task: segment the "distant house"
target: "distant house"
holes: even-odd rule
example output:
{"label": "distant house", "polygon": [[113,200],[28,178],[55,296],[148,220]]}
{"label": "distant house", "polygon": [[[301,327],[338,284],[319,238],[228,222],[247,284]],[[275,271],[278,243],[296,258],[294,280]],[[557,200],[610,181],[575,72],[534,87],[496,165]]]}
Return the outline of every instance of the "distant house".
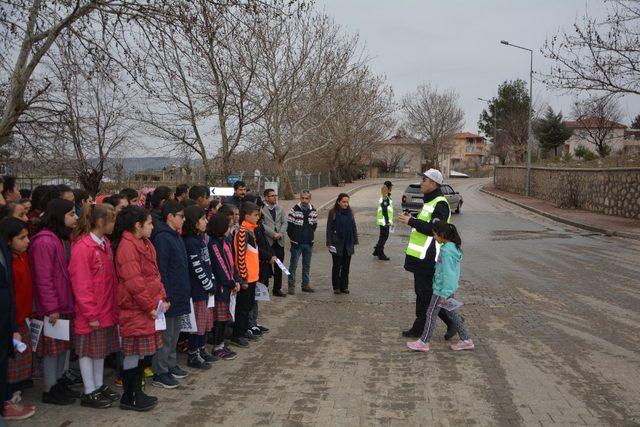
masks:
{"label": "distant house", "polygon": [[589,131],[593,132],[596,129],[601,129],[606,133],[606,143],[611,149],[612,153],[624,151],[625,141],[625,132],[626,126],[619,123],[595,117],[591,117],[574,121],[564,121],[566,127],[573,130],[573,134],[565,143],[563,147],[563,153],[569,153],[573,155],[575,153],[575,149],[581,146],[588,149],[593,152],[596,152],[596,146],[589,139]]}
{"label": "distant house", "polygon": [[640,156],[640,129],[626,129],[624,133],[624,154],[630,156]]}
{"label": "distant house", "polygon": [[489,163],[489,147],[484,137],[470,132],[460,132],[453,135],[452,148],[450,158],[452,169],[469,166],[471,164],[483,165]]}
{"label": "distant house", "polygon": [[399,172],[404,173],[421,171],[425,169],[426,161],[423,155],[423,141],[407,135],[403,131],[398,131],[395,135],[386,140],[380,141],[370,153],[370,176],[377,177],[379,173],[392,172]]}

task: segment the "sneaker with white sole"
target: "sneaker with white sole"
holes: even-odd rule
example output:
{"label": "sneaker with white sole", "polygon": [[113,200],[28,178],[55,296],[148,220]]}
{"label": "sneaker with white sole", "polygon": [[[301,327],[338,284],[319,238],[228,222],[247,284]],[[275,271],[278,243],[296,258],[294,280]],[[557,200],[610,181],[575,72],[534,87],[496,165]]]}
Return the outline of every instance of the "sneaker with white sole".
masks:
{"label": "sneaker with white sole", "polygon": [[4,408],[3,415],[2,419],[9,421],[16,420],[23,420],[29,418],[35,414],[35,406],[28,404],[23,404],[19,402],[6,401],[4,404]]}
{"label": "sneaker with white sole", "polygon": [[456,351],[470,350],[474,350],[475,347],[473,341],[470,339],[466,340],[460,340],[456,343],[450,346],[451,350]]}
{"label": "sneaker with white sole", "polygon": [[413,342],[407,342],[406,344],[408,348],[414,351],[423,352],[427,352],[431,349],[429,343],[425,343],[420,340],[417,340]]}

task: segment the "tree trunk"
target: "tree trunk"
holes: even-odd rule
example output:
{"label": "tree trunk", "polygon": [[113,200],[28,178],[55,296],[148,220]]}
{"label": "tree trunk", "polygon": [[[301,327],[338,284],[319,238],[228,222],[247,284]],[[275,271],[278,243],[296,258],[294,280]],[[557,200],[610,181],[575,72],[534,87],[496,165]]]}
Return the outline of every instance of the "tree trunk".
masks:
{"label": "tree trunk", "polygon": [[79,173],[77,177],[82,187],[94,198],[99,192],[103,176],[103,172],[95,169],[86,169],[88,170]]}
{"label": "tree trunk", "polygon": [[280,178],[280,183],[279,196],[284,200],[291,200],[294,198],[294,194],[290,178],[288,172],[284,163],[282,160],[276,160],[277,171]]}

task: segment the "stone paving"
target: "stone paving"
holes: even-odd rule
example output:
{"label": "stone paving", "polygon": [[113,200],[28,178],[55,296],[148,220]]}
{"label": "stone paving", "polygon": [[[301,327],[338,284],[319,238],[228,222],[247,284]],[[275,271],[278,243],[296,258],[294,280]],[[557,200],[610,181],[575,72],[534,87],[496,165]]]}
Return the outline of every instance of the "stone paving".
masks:
{"label": "stone paving", "polygon": [[[462,354],[451,352],[442,337],[445,328],[439,323],[430,354],[417,354],[406,350],[399,332],[412,322],[414,296],[411,276],[401,268],[408,230],[399,226],[386,245],[391,262],[379,262],[370,255],[378,230],[372,223],[378,187],[364,188],[351,197],[362,236],[352,263],[350,295],[333,295],[330,284],[330,258],[324,247],[324,219],[318,231],[319,244],[313,249],[312,282],[318,291],[312,295],[299,293],[261,305],[261,321],[273,329],[262,341],[242,351],[236,361],[216,362],[212,370],[191,375],[179,390],[147,389],[161,399],[157,410],[139,415],[114,408],[105,410],[39,405],[35,418],[15,425],[36,426],[103,425],[107,426],[196,425],[460,425],[638,425],[640,421],[640,264],[640,245],[632,240],[603,236],[562,225],[477,191],[486,180],[453,181],[465,199],[461,214],[452,218],[462,232],[464,256],[460,298],[466,305],[461,309],[478,349]],[[39,383],[26,396],[27,400],[37,400]]]}

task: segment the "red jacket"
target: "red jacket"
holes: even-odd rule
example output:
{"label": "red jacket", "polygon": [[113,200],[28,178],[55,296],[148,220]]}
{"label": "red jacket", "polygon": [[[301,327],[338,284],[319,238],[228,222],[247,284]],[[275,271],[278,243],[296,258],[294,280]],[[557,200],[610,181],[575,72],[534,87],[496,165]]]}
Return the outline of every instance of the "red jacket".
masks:
{"label": "red jacket", "polygon": [[16,306],[16,321],[18,325],[23,324],[26,317],[30,317],[33,312],[33,290],[27,251],[20,254],[14,253],[12,258],[13,276],[13,283],[14,295]]}
{"label": "red jacket", "polygon": [[75,301],[76,316],[74,326],[75,334],[89,334],[92,330],[89,322],[98,321],[102,329],[116,324],[118,319],[116,293],[117,279],[111,246],[107,238],[104,239],[104,248],[95,241],[90,234],[82,236],[72,244],[69,270]]}
{"label": "red jacket", "polygon": [[119,281],[117,295],[119,311],[120,336],[124,337],[149,335],[155,333],[155,320],[150,316],[151,311],[156,309],[160,300],[166,301],[166,294],[161,279],[156,260],[156,252],[151,242],[147,238],[139,239],[131,232],[124,232],[116,252],[116,265]]}

